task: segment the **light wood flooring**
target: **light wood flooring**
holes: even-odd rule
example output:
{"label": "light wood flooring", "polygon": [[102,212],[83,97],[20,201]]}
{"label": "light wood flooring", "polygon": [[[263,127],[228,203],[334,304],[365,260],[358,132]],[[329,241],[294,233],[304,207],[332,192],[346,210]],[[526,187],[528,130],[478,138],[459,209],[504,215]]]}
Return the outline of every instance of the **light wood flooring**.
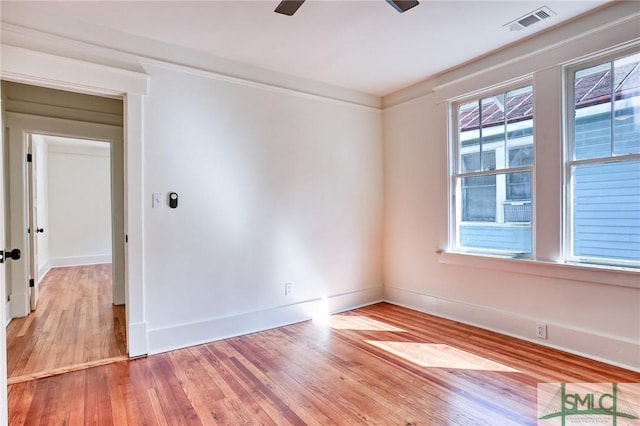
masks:
{"label": "light wood flooring", "polygon": [[327,322],[306,322],[240,337],[9,386],[10,425],[245,425],[254,424],[277,425],[347,425],[351,424],[390,425],[477,425],[500,426],[537,424],[536,397],[538,383],[551,382],[639,383],[640,374],[476,328],[385,303],[381,303],[330,317]]}
{"label": "light wood flooring", "polygon": [[112,306],[111,264],[57,268],[51,269],[40,284],[40,296],[36,310],[26,317],[13,319],[7,328],[7,364],[9,383],[13,383],[34,377],[39,377],[75,369],[88,364],[98,364],[109,360],[126,358],[125,319],[124,306]]}

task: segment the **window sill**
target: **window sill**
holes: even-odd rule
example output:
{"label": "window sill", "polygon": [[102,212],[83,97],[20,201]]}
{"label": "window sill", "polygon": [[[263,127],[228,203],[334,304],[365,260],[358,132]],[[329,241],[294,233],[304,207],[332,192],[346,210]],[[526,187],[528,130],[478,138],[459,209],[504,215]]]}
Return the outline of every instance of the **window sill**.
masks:
{"label": "window sill", "polygon": [[525,259],[515,259],[506,257],[453,252],[441,252],[438,259],[440,263],[503,271],[538,276],[609,285],[640,289],[640,270],[632,268],[571,263],[562,263]]}

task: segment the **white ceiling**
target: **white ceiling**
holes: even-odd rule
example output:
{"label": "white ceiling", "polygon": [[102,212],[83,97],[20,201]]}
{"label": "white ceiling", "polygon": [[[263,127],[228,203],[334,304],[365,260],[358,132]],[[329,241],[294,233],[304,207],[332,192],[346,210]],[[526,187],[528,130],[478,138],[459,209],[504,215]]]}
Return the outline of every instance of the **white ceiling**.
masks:
{"label": "white ceiling", "polygon": [[[220,57],[287,74],[380,96],[388,94],[450,68],[478,57],[603,5],[606,1],[451,1],[421,0],[421,4],[403,14],[398,13],[384,0],[353,0],[347,1],[307,0],[293,17],[273,13],[280,0],[241,1],[56,1],[28,2],[28,7],[50,15],[99,26],[174,45],[188,47]],[[549,6],[558,15],[518,32],[511,32],[503,25],[543,6]],[[61,25],[59,33],[71,30]],[[11,2],[2,1],[4,9]]]}

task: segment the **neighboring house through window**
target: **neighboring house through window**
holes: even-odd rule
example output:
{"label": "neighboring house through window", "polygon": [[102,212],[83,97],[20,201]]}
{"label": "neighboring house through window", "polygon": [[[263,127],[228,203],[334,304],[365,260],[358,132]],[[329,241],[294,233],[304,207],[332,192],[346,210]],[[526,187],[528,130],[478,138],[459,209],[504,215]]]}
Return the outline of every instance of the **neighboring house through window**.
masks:
{"label": "neighboring house through window", "polygon": [[456,126],[455,168],[453,185],[456,190],[454,208],[456,218],[454,230],[457,250],[520,254],[531,253],[531,177],[534,161],[533,138],[533,98],[532,85],[491,95],[455,104]]}
{"label": "neighboring house through window", "polygon": [[[640,52],[636,49],[621,51],[565,67],[566,106],[563,180],[565,200],[557,217],[565,216],[564,232],[564,261],[616,266],[640,267]],[[453,251],[535,258],[532,224],[535,195],[535,163],[541,171],[561,165],[558,156],[548,149],[535,158],[534,128],[534,85],[505,90],[488,92],[480,97],[468,98],[452,103],[451,178],[451,232],[450,247]],[[554,129],[545,129],[546,134],[553,134]]]}
{"label": "neighboring house through window", "polygon": [[594,263],[640,265],[640,52],[585,63],[569,68],[567,75],[569,92],[568,118],[567,171],[567,234],[566,259]]}

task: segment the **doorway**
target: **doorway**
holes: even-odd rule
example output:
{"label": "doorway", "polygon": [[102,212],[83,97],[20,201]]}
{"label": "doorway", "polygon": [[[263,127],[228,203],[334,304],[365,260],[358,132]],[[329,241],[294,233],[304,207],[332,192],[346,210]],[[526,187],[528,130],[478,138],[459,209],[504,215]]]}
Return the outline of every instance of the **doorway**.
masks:
{"label": "doorway", "polygon": [[124,207],[122,101],[13,83],[2,81],[7,137],[5,156],[7,168],[8,218],[8,245],[22,248],[25,260],[9,263],[7,277],[9,324],[7,338],[9,384],[19,376],[23,378],[40,377],[126,357],[124,294]]}
{"label": "doorway", "polygon": [[[31,186],[28,199],[30,245],[33,249],[30,258],[34,264],[30,275],[38,282],[51,268],[112,263],[112,230],[110,146],[108,142],[38,134],[31,134],[31,165],[28,169],[28,181]],[[36,308],[32,302],[31,311]]]}

